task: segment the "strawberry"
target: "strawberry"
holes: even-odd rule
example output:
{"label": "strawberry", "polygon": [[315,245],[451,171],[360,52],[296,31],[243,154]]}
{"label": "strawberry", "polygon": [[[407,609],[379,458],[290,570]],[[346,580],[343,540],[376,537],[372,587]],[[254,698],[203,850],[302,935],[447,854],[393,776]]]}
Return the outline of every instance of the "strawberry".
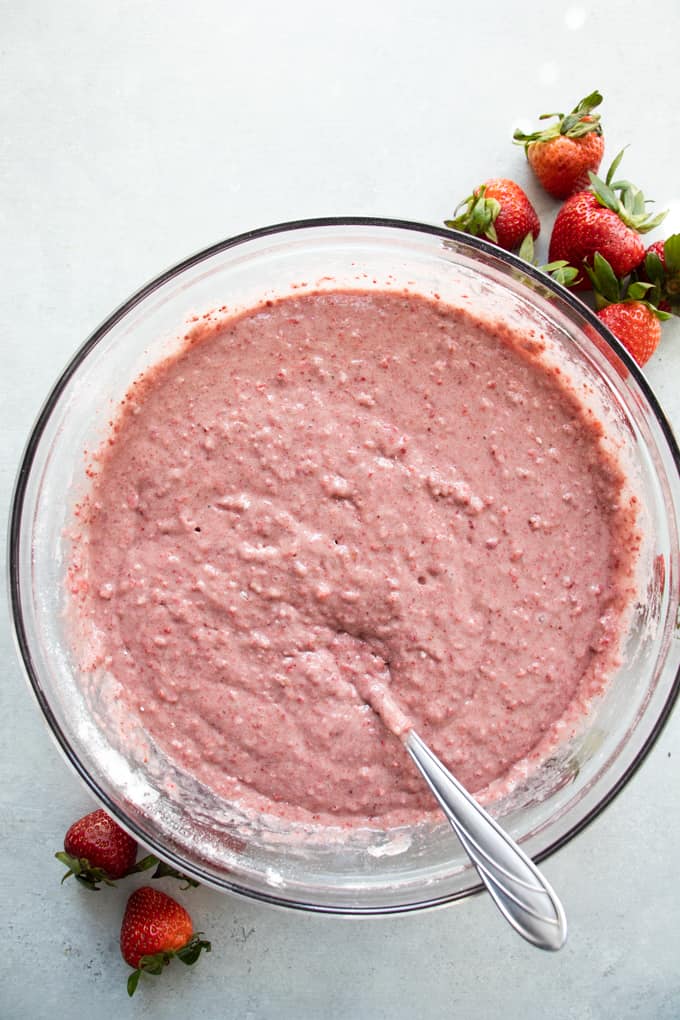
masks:
{"label": "strawberry", "polygon": [[656,241],[647,248],[643,261],[636,271],[639,278],[653,284],[650,299],[663,310],[680,314],[680,234],[675,234],[664,240]]}
{"label": "strawberry", "polygon": [[503,248],[512,251],[519,247],[529,233],[536,240],[540,231],[540,223],[537,213],[522,188],[514,182],[506,178],[491,178],[481,185],[457,206],[451,219],[445,221],[445,225],[475,236],[482,236]]}
{"label": "strawberry", "polygon": [[602,95],[596,91],[580,101],[570,114],[557,113],[541,115],[539,119],[557,118],[557,122],[545,129],[527,135],[518,129],[514,133],[513,138],[516,143],[524,145],[527,158],[532,169],[544,189],[555,198],[562,199],[588,187],[589,181],[589,172],[598,172],[604,151],[604,141],[599,114],[591,113],[602,101]]}
{"label": "strawberry", "polygon": [[196,881],[185,876],[153,855],[148,855],[136,863],[138,845],[102,808],[85,815],[70,826],[64,838],[64,851],[55,853],[55,857],[69,869],[62,878],[62,883],[73,874],[86,888],[97,891],[102,882],[111,886],[115,885],[115,880],[156,867],[152,878],[173,877],[186,883],[185,888],[199,885]]}
{"label": "strawberry", "polygon": [[91,889],[97,890],[101,881],[112,886],[113,880],[122,878],[134,868],[137,855],[137,844],[103,809],[98,809],[77,820],[68,830],[64,839],[64,851],[54,855],[69,869],[63,877],[62,882],[73,874],[80,883]]}
{"label": "strawberry", "polygon": [[600,319],[626,348],[640,366],[647,362],[658,346],[661,335],[661,324],[655,309],[649,303],[642,301],[626,300],[621,302],[610,304],[596,313]]}
{"label": "strawberry", "polygon": [[655,254],[661,262],[663,267],[665,268],[665,240],[657,240],[650,245],[647,249],[646,254]]}
{"label": "strawberry", "polygon": [[127,989],[130,996],[134,994],[142,972],[159,976],[172,958],[176,957],[189,966],[196,962],[202,950],[211,952],[211,943],[199,938],[200,933],[194,933],[191,917],[179,903],[164,893],[145,885],[132,893],[128,900],[121,927],[120,946],[123,958],[134,969],[128,978]]}
{"label": "strawberry", "polygon": [[598,316],[641,366],[645,364],[656,350],[661,336],[661,321],[670,317],[668,313],[656,307],[649,299],[654,289],[653,283],[637,281],[629,282],[618,278],[605,258],[596,252],[593,268],[587,270],[594,288]]}
{"label": "strawberry", "polygon": [[651,216],[646,209],[646,199],[638,188],[626,181],[612,181],[622,157],[622,151],[613,162],[604,181],[590,173],[591,186],[589,190],[580,192],[568,199],[559,211],[554,224],[549,247],[549,261],[563,260],[581,270],[586,270],[580,282],[575,285],[575,289],[587,289],[589,285],[587,269],[592,267],[595,252],[600,252],[610,264],[616,276],[623,277],[639,265],[644,255],[644,243],[639,235],[656,227],[667,213]]}
{"label": "strawberry", "polygon": [[591,265],[595,252],[600,252],[605,256],[619,276],[624,276],[638,265],[644,253],[644,245],[637,233],[625,224],[613,210],[603,207],[593,191],[582,191],[568,199],[559,211],[554,224],[549,246],[549,261],[564,261],[581,271],[580,281],[574,285],[576,289],[589,289],[589,277],[582,270]]}

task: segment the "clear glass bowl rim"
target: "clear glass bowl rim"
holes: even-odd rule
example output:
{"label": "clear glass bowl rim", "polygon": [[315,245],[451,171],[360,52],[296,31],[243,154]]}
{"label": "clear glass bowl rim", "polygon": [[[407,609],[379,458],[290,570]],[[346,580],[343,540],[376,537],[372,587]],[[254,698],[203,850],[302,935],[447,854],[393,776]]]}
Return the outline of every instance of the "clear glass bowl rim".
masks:
{"label": "clear glass bowl rim", "polygon": [[[19,556],[23,507],[34,458],[47,424],[63,390],[91,351],[110,330],[136,306],[175,277],[217,254],[264,237],[318,228],[359,227],[408,231],[454,241],[463,248],[475,249],[521,272],[542,287],[552,291],[597,333],[625,365],[642,392],[667,443],[676,473],[680,479],[680,452],[672,429],[643,372],[625,348],[585,303],[536,267],[482,239],[455,230],[409,220],[363,216],[338,216],[300,219],[258,228],[227,238],[199,251],[169,268],[136,291],[104,320],[79,347],[49,392],[30,432],[20,463],[11,500],[8,533],[8,583],[14,639],[26,676],[53,737],[66,760],[104,808],[135,838],[181,870],[187,863],[159,841],[155,841],[122,812],[81,763],[53,713],[34,664],[21,609],[21,584]],[[598,803],[561,836],[533,857],[539,863],[561,848],[599,816],[625,786],[648,755],[662,731],[680,694],[680,672],[679,668],[661,709],[637,755],[617,780],[602,796]],[[374,907],[336,907],[280,897],[225,881],[218,888],[271,904],[310,912],[351,915],[379,915],[409,912],[442,905],[483,891],[482,884],[442,896],[405,904]],[[215,878],[205,873],[202,880],[216,888]],[[192,874],[201,879],[201,865],[192,865]]]}

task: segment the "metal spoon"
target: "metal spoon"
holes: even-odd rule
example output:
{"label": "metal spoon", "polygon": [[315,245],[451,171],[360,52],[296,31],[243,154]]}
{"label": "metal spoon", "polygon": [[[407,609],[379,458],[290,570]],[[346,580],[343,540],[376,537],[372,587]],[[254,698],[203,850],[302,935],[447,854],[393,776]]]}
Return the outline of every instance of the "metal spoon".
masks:
{"label": "metal spoon", "polygon": [[567,935],[567,923],[562,905],[551,887],[530,859],[452,775],[412,728],[402,735],[407,750],[436,798],[501,913],[518,933],[533,945],[546,950],[557,951],[564,945]]}

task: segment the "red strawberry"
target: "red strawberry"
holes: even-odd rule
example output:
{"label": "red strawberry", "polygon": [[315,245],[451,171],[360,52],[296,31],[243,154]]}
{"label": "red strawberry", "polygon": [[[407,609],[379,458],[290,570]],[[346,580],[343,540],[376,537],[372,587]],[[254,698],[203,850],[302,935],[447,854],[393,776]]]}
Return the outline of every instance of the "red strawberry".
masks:
{"label": "red strawberry", "polygon": [[665,269],[665,240],[658,240],[650,244],[646,251],[646,254],[654,253],[660,260]]}
{"label": "red strawberry", "polygon": [[666,312],[657,308],[650,297],[654,292],[654,284],[647,282],[622,280],[617,277],[609,263],[598,251],[594,257],[593,269],[587,269],[594,290],[598,317],[604,322],[641,366],[651,357],[658,344],[661,334],[661,321],[670,317]]}
{"label": "red strawberry", "polygon": [[[647,211],[644,196],[638,188],[626,181],[611,181],[622,157],[621,151],[614,161],[604,181],[592,174],[590,190],[580,192],[568,199],[558,213],[552,232],[549,249],[549,261],[563,260],[582,271],[592,267],[595,252],[600,252],[610,264],[616,276],[623,277],[640,264],[644,254],[644,244],[640,236],[658,225],[667,213],[650,216]],[[588,289],[590,280],[584,271],[581,281],[575,285],[576,289]]]}
{"label": "red strawberry", "polygon": [[[603,207],[593,191],[582,191],[571,197],[560,209],[554,224],[549,247],[549,261],[562,260],[579,269],[591,266],[595,252],[599,252],[608,260],[617,276],[624,276],[638,265],[644,253],[644,245],[639,235],[624,223],[613,210]],[[583,272],[580,283],[575,284],[576,289],[589,289],[588,275]]]}
{"label": "red strawberry", "polygon": [[639,278],[652,284],[653,288],[648,299],[663,310],[680,314],[680,234],[675,234],[664,240],[656,241],[648,247],[643,261],[637,271]]}
{"label": "red strawberry", "polygon": [[589,183],[589,172],[598,172],[604,151],[604,141],[599,114],[591,113],[602,101],[602,95],[596,91],[580,101],[570,114],[542,114],[540,120],[557,117],[557,122],[548,128],[528,134],[516,129],[513,136],[516,142],[524,145],[528,161],[540,183],[549,194],[558,199],[563,199],[587,187]]}
{"label": "red strawberry", "polygon": [[68,829],[64,841],[64,851],[54,855],[69,868],[62,882],[73,874],[84,886],[95,890],[99,888],[98,883],[114,884],[112,880],[121,878],[134,868],[137,855],[137,843],[101,808],[79,819]]}
{"label": "red strawberry", "polygon": [[596,313],[601,320],[627,349],[639,365],[645,364],[656,350],[661,336],[661,324],[652,306],[643,301],[628,300],[608,305]]}
{"label": "red strawberry", "polygon": [[146,886],[138,889],[129,897],[121,926],[120,945],[123,958],[134,969],[128,978],[127,989],[130,996],[134,994],[142,972],[159,975],[174,956],[189,966],[197,960],[202,950],[211,951],[211,943],[199,938],[200,933],[194,933],[192,920],[186,910],[172,898],[153,888]]}
{"label": "red strawberry", "polygon": [[482,236],[509,251],[517,249],[529,233],[536,240],[540,231],[540,223],[537,213],[522,188],[511,180],[504,178],[492,178],[481,185],[455,208],[453,218],[444,222],[447,226],[475,236]]}
{"label": "red strawberry", "polygon": [[69,868],[62,878],[62,883],[73,874],[82,885],[92,890],[99,890],[101,881],[108,885],[115,885],[115,880],[156,867],[151,878],[173,877],[187,884],[183,888],[199,885],[196,881],[187,877],[153,855],[148,855],[136,862],[138,846],[134,839],[130,836],[101,808],[79,819],[68,829],[64,841],[64,851],[55,853],[55,857]]}

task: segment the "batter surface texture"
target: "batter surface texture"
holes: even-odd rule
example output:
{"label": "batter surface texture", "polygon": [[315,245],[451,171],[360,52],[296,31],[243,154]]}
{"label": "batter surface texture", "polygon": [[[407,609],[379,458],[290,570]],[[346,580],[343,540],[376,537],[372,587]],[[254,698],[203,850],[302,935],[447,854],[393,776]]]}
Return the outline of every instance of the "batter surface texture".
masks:
{"label": "batter surface texture", "polygon": [[629,598],[636,542],[633,510],[622,502],[623,475],[601,447],[601,428],[555,371],[540,365],[540,338],[516,336],[435,301],[405,294],[341,291],[284,298],[192,334],[180,354],[150,370],[130,388],[99,461],[90,494],[78,509],[83,528],[73,554],[70,584],[79,609],[101,636],[96,663],[114,675],[129,709],[168,756],[219,794],[255,811],[321,824],[390,826],[423,817],[434,805],[401,744],[374,710],[384,689],[463,783],[478,792],[519,761],[541,754],[561,720],[579,715],[615,666],[620,618]]}

